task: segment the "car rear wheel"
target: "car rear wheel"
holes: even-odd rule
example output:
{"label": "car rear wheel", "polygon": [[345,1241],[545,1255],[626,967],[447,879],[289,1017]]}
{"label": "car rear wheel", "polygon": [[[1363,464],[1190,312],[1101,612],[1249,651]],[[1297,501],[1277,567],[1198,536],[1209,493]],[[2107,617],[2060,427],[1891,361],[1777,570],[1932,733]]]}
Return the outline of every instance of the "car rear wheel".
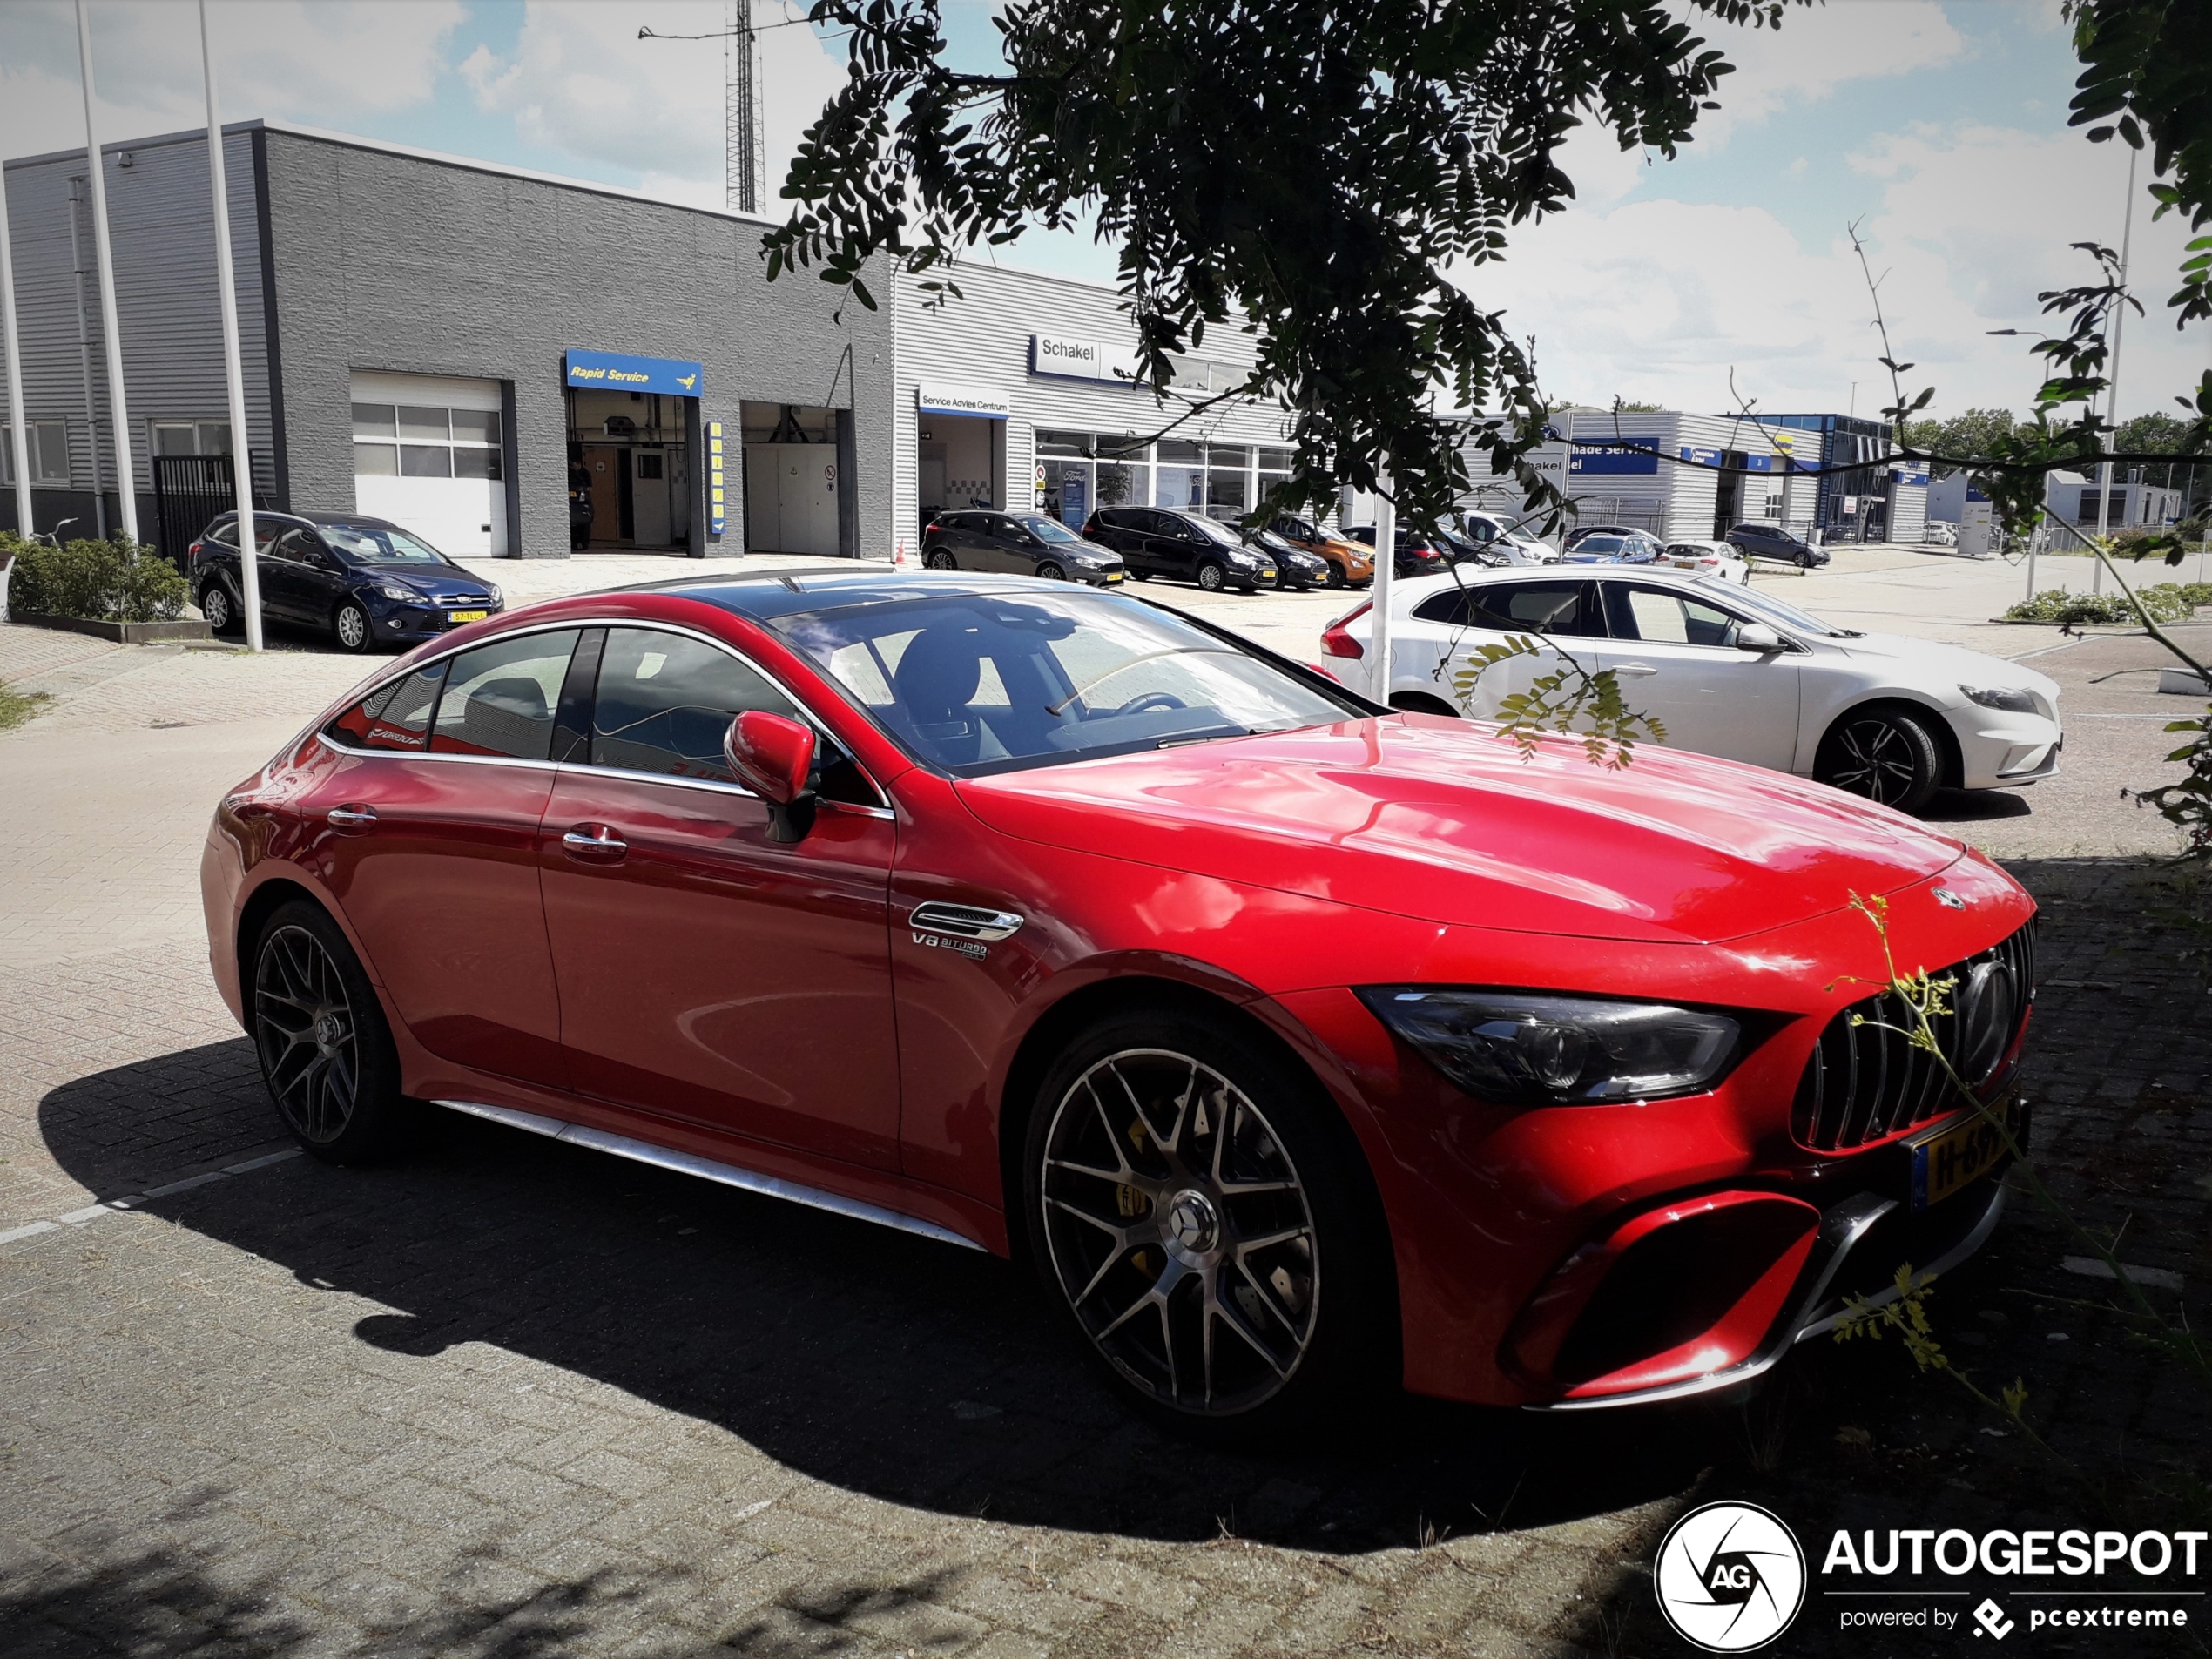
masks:
{"label": "car rear wheel", "polygon": [[927,555],[925,562],[927,568],[939,570],[949,570],[957,569],[956,559],[948,550],[940,548],[932,550]]}
{"label": "car rear wheel", "polygon": [[376,995],[343,933],[325,912],[309,902],[295,900],[273,913],[256,943],[251,974],[251,1025],[260,1069],[280,1116],[303,1148],[319,1158],[342,1164],[371,1157],[388,1145],[403,1109],[396,1054]]}
{"label": "car rear wheel", "polygon": [[209,583],[200,597],[199,606],[211,631],[218,634],[229,633],[238,625],[240,618],[239,610],[233,604],[227,589],[219,579]]}
{"label": "car rear wheel", "polygon": [[1819,781],[1903,812],[1917,812],[1934,792],[1940,780],[1940,757],[1934,738],[1921,720],[1898,709],[1872,709],[1849,713],[1825,735],[1816,757],[1815,775]]}
{"label": "car rear wheel", "polygon": [[1196,576],[1197,583],[1201,589],[1211,592],[1222,590],[1226,583],[1227,575],[1225,568],[1219,561],[1209,560],[1200,564]]}
{"label": "car rear wheel", "polygon": [[1039,565],[1035,573],[1041,579],[1050,581],[1062,582],[1069,580],[1064,568],[1058,563],[1048,561]]}
{"label": "car rear wheel", "polygon": [[361,652],[367,650],[372,636],[370,620],[365,610],[358,601],[349,599],[341,603],[334,612],[333,619],[333,636],[341,649],[349,652]]}
{"label": "car rear wheel", "polygon": [[1225,1022],[1191,1014],[1136,1011],[1107,1019],[1067,1049],[1040,1086],[1025,1141],[1025,1204],[1034,1258],[1049,1294],[1116,1388],[1140,1409],[1171,1427],[1216,1438],[1241,1438],[1306,1420],[1352,1389],[1382,1379],[1397,1344],[1386,1236],[1352,1173],[1360,1155],[1309,1076]]}

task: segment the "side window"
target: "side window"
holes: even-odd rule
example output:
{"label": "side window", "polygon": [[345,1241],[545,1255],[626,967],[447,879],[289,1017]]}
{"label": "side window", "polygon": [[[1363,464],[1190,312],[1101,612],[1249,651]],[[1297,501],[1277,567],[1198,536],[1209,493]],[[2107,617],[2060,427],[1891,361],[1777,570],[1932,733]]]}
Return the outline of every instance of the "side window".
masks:
{"label": "side window", "polygon": [[1474,590],[1476,610],[1472,619],[1474,626],[1501,631],[1578,637],[1603,637],[1604,630],[1588,601],[1588,584],[1578,580],[1488,585]]}
{"label": "side window", "polygon": [[580,631],[567,630],[501,640],[460,655],[453,660],[432,735],[431,752],[508,757],[542,761],[549,759],[563,682]]}
{"label": "side window", "polygon": [[759,710],[798,718],[792,705],[758,673],[714,645],[685,636],[639,628],[610,629],[596,688],[590,764],[602,767],[734,783],[723,758],[723,740],[731,721],[741,711]]}
{"label": "side window", "polygon": [[1413,614],[1419,619],[1454,626],[1465,625],[1470,617],[1469,596],[1458,591],[1448,590],[1430,597],[1420,603]]}
{"label": "side window", "polygon": [[1740,624],[1737,617],[1695,598],[1669,590],[1622,583],[1607,583],[1606,606],[1615,637],[1650,642],[1716,647],[1729,647]]}
{"label": "side window", "polygon": [[306,550],[305,538],[307,533],[303,529],[295,528],[279,536],[263,550],[265,556],[295,563],[311,563],[310,556]]}
{"label": "side window", "polygon": [[337,717],[324,729],[334,739],[352,747],[419,753],[426,748],[430,724],[448,664],[441,662],[386,685]]}

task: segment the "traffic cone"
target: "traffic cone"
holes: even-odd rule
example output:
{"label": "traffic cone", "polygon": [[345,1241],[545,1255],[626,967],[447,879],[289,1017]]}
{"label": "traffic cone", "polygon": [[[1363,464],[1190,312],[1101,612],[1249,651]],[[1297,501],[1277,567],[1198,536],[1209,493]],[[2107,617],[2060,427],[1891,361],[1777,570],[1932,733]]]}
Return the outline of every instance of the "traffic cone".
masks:
{"label": "traffic cone", "polygon": [[894,567],[895,570],[903,571],[908,569],[905,544],[902,539],[897,543]]}

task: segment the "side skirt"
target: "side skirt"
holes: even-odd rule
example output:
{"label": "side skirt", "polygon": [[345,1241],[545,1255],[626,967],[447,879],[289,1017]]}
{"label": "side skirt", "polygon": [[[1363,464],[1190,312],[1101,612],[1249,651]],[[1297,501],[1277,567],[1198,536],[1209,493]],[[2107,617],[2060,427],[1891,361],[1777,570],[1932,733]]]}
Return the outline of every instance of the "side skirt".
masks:
{"label": "side skirt", "polygon": [[442,1098],[430,1103],[523,1130],[764,1196],[787,1201],[971,1250],[983,1251],[984,1246],[954,1231],[895,1211],[617,1134],[510,1108]]}

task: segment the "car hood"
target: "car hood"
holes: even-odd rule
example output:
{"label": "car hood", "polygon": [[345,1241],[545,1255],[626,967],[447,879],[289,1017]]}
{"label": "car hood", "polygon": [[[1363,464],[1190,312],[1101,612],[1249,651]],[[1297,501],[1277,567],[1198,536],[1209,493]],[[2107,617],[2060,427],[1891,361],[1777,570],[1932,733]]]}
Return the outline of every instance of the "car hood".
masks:
{"label": "car hood", "polygon": [[1855,658],[1898,663],[1941,683],[1946,689],[1959,684],[1984,686],[2021,686],[2036,690],[2055,702],[2060,688],[2053,679],[2021,664],[1963,647],[1928,640],[1883,633],[1865,633],[1859,637],[1821,642]]}
{"label": "car hood", "polygon": [[1844,907],[1851,895],[1894,892],[1948,868],[1964,848],[1901,815],[1777,772],[1640,745],[1625,769],[1592,765],[1578,740],[1548,739],[1525,762],[1512,741],[1484,725],[1419,715],[1376,718],[1006,773],[959,783],[958,794],[985,826],[1018,838],[1451,925],[1661,943],[1710,942],[1766,931]]}
{"label": "car hood", "polygon": [[415,570],[398,566],[369,564],[359,567],[363,575],[381,583],[408,588],[428,597],[442,599],[474,598],[489,600],[489,593],[482,581],[462,571]]}

